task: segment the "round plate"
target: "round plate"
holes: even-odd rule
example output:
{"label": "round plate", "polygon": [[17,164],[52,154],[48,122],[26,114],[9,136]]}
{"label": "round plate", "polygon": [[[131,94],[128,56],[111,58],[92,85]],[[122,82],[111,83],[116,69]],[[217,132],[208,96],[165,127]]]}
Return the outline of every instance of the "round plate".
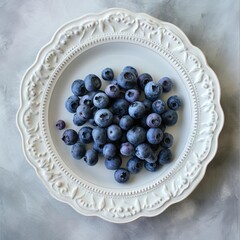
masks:
{"label": "round plate", "polygon": [[[22,136],[24,153],[49,191],[56,199],[68,203],[76,210],[85,215],[95,215],[112,222],[122,223],[132,221],[141,216],[154,216],[160,213],[170,205],[187,197],[197,185],[203,177],[207,166],[216,153],[218,136],[222,128],[224,119],[220,103],[220,90],[217,77],[207,64],[203,53],[197,48],[192,45],[182,31],[172,24],[164,22],[142,13],[136,14],[124,9],[110,9],[99,14],[89,14],[64,25],[56,33],[48,44],[41,49],[34,64],[28,69],[22,80],[20,93],[21,103],[17,116],[17,123]],[[173,134],[175,139],[173,148],[174,160],[155,173],[151,173],[144,170],[133,176],[127,184],[119,184],[113,180],[113,172],[106,169],[102,160],[94,167],[89,167],[82,161],[73,160],[70,153],[70,148],[64,145],[61,139],[62,131],[56,130],[55,124],[58,119],[64,119],[69,127],[75,128],[72,123],[72,115],[65,110],[64,103],[67,97],[71,95],[71,83],[76,79],[83,78],[90,73],[100,75],[102,68],[112,67],[117,75],[125,65],[133,65],[140,73],[149,72],[157,82],[160,77],[167,76],[174,80],[174,89],[170,94],[177,94],[182,98],[183,106],[179,113],[179,121],[174,127],[170,127],[166,130]],[[165,94],[163,98],[167,99],[171,95]]]}

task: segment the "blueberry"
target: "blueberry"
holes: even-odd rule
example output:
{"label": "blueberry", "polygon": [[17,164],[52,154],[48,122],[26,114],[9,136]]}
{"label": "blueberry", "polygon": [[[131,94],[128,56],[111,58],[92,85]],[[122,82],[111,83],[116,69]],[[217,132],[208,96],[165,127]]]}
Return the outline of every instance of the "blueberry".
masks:
{"label": "blueberry", "polygon": [[86,122],[86,120],[80,119],[77,114],[76,112],[73,117],[73,123],[77,126],[81,126],[85,124]]}
{"label": "blueberry", "polygon": [[85,162],[90,166],[91,166],[95,165],[98,161],[98,155],[97,151],[96,151],[92,149],[88,149],[83,159],[84,159]]}
{"label": "blueberry", "polygon": [[128,71],[125,71],[121,72],[117,78],[117,84],[124,89],[131,89],[135,87],[136,85],[137,79],[136,75],[132,72]]}
{"label": "blueberry", "polygon": [[120,94],[120,90],[118,86],[119,85],[114,84],[110,84],[105,88],[105,92],[109,97],[114,98],[118,98]]}
{"label": "blueberry", "polygon": [[150,74],[146,73],[142,73],[144,74],[139,75],[137,81],[139,86],[143,91],[148,82],[154,81],[153,80]]}
{"label": "blueberry", "polygon": [[135,146],[136,146],[144,142],[145,142],[146,138],[146,130],[141,127],[137,126],[134,126],[134,127],[129,130],[128,130],[127,134],[127,138],[129,142]]}
{"label": "blueberry", "polygon": [[110,125],[107,129],[107,134],[108,138],[112,141],[116,141],[120,139],[122,136],[122,132],[121,128],[117,125],[113,124],[114,125]]}
{"label": "blueberry", "polygon": [[104,80],[109,81],[113,80],[114,78],[114,73],[112,69],[110,68],[106,68],[102,71],[101,75]]}
{"label": "blueberry", "polygon": [[158,144],[162,141],[163,137],[163,133],[161,129],[159,128],[149,128],[149,130],[147,132],[147,139],[150,144]]}
{"label": "blueberry", "polygon": [[123,72],[130,72],[134,73],[136,77],[138,77],[138,73],[136,69],[134,67],[130,66],[127,66],[123,68]]}
{"label": "blueberry", "polygon": [[135,150],[136,152],[136,156],[141,159],[143,160],[147,160],[146,159],[151,157],[153,154],[153,152],[149,144],[145,143],[141,143],[143,144],[139,144],[136,148]]}
{"label": "blueberry", "polygon": [[144,166],[147,171],[154,172],[158,170],[159,168],[159,163],[158,162],[150,163],[149,162],[145,162],[144,165]]}
{"label": "blueberry", "polygon": [[154,101],[159,98],[159,97],[162,93],[162,89],[161,85],[158,84],[153,82],[152,80],[151,82],[147,83],[144,89],[144,91],[146,98],[152,101]]}
{"label": "blueberry", "polygon": [[93,149],[99,153],[103,153],[103,150],[104,144],[99,144],[95,142],[94,141],[93,148]]}
{"label": "blueberry", "polygon": [[159,114],[155,113],[152,113],[148,115],[146,121],[147,124],[150,128],[153,127],[155,128],[160,126],[162,121],[161,116]]}
{"label": "blueberry", "polygon": [[178,115],[176,111],[174,110],[170,110],[172,109],[168,110],[161,115],[162,119],[162,122],[167,126],[171,126],[177,123],[178,117]]}
{"label": "blueberry", "polygon": [[119,122],[119,124],[120,128],[126,131],[130,129],[134,124],[134,120],[131,116],[127,115],[123,115]]}
{"label": "blueberry", "polygon": [[71,151],[72,157],[76,159],[80,159],[83,158],[86,152],[85,146],[79,142],[76,143],[72,146]]}
{"label": "blueberry", "polygon": [[99,127],[107,127],[111,124],[113,120],[113,116],[112,112],[107,109],[102,109],[98,110],[95,114],[94,119],[96,123]]}
{"label": "blueberry", "polygon": [[145,114],[145,107],[143,103],[139,101],[136,101],[132,103],[129,107],[128,111],[130,116],[135,119],[138,119],[144,116]]}
{"label": "blueberry", "polygon": [[139,171],[143,168],[143,164],[145,162],[135,156],[131,158],[130,158],[127,163],[127,168],[129,172],[135,174],[139,172],[141,172]]}
{"label": "blueberry", "polygon": [[79,105],[79,108],[78,106],[76,113],[77,111],[77,115],[81,120],[85,121],[84,120],[86,121],[88,120],[92,117],[93,113],[92,110],[89,106],[85,105]]}
{"label": "blueberry", "polygon": [[104,93],[100,93],[102,92],[98,93],[94,96],[93,101],[94,106],[100,109],[102,108],[106,108],[109,103],[109,97]]}
{"label": "blueberry", "polygon": [[64,129],[66,125],[64,121],[62,120],[58,120],[55,126],[56,126],[57,129],[60,130]]}
{"label": "blueberry", "polygon": [[108,143],[104,145],[103,150],[103,154],[106,158],[110,158],[115,156],[117,153],[117,149],[115,145],[111,143]]}
{"label": "blueberry", "polygon": [[164,165],[170,163],[172,159],[172,154],[170,149],[163,149],[159,152],[158,156],[158,160],[159,164]]}
{"label": "blueberry", "polygon": [[144,99],[143,103],[145,107],[145,113],[148,113],[152,111],[152,101],[148,99]]}
{"label": "blueberry", "polygon": [[117,169],[114,173],[114,176],[115,180],[119,183],[123,183],[127,182],[130,176],[130,174],[128,170],[123,168],[121,168]]}
{"label": "blueberry", "polygon": [[173,84],[171,79],[167,77],[164,77],[159,80],[159,84],[162,86],[163,92],[168,92],[172,89],[173,85]]}
{"label": "blueberry", "polygon": [[160,114],[162,114],[166,109],[166,104],[163,100],[159,99],[155,100],[152,104],[152,108],[153,112]]}
{"label": "blueberry", "polygon": [[132,103],[133,102],[137,101],[139,99],[140,93],[137,89],[130,89],[128,90],[127,90],[125,94],[125,98],[127,101]]}
{"label": "blueberry", "polygon": [[92,134],[93,139],[95,143],[100,144],[105,144],[107,141],[107,130],[104,128],[97,127],[93,129]]}
{"label": "blueberry", "polygon": [[120,99],[122,98],[115,100],[112,106],[113,113],[119,116],[127,115],[128,114],[128,110],[129,104],[125,99]]}
{"label": "blueberry", "polygon": [[87,89],[85,88],[85,84],[83,80],[75,80],[72,84],[71,89],[74,95],[78,96],[82,96],[86,94],[87,94]]}
{"label": "blueberry", "polygon": [[101,83],[102,85],[101,81],[98,76],[97,76],[93,74],[90,74],[86,76],[84,80],[86,89],[89,91],[95,91],[101,88]]}
{"label": "blueberry", "polygon": [[66,109],[71,113],[75,113],[79,105],[79,98],[77,96],[73,95],[74,96],[71,96],[66,100],[65,105]]}
{"label": "blueberry", "polygon": [[170,148],[173,144],[173,136],[169,133],[164,133],[163,138],[160,144],[161,144],[162,147],[166,148]]}
{"label": "blueberry", "polygon": [[80,105],[86,105],[90,107],[94,106],[93,105],[93,97],[90,95],[85,95],[81,97],[80,101]]}
{"label": "blueberry", "polygon": [[167,103],[168,107],[173,110],[175,110],[179,109],[180,105],[181,107],[181,102],[178,96],[174,95],[176,96],[172,96],[168,98]]}
{"label": "blueberry", "polygon": [[125,156],[133,156],[135,152],[134,146],[130,143],[128,142],[124,142],[123,144],[122,142],[120,149],[120,153]]}
{"label": "blueberry", "polygon": [[66,145],[71,145],[75,144],[78,140],[78,135],[76,131],[72,129],[68,129],[64,131],[62,137],[62,139]]}
{"label": "blueberry", "polygon": [[105,167],[110,170],[115,170],[121,167],[122,162],[122,158],[118,155],[114,156],[116,157],[106,158],[104,162],[105,163]]}
{"label": "blueberry", "polygon": [[92,142],[93,141],[92,134],[93,129],[92,128],[87,126],[88,127],[82,127],[79,132],[78,135],[79,133],[79,139],[81,143],[87,144]]}

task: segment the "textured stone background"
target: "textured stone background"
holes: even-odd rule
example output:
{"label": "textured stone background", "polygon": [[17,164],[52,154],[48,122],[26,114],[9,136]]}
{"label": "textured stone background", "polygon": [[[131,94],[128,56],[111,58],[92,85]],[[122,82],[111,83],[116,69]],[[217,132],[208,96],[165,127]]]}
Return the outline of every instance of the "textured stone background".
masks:
{"label": "textured stone background", "polygon": [[[240,129],[239,122],[239,98],[240,94],[239,63],[239,0],[189,0],[181,1],[171,0],[167,1],[161,0],[108,0],[86,0],[82,1],[74,0],[70,1],[62,0],[0,0],[0,130],[0,240],[8,240],[49,239],[53,240],[66,239],[130,240],[141,239],[155,240],[159,239],[182,240],[188,239],[193,240],[209,239],[216,240],[239,240],[239,181],[240,177],[239,158]],[[89,12],[97,12],[110,7],[124,7],[137,12],[141,11],[177,25],[185,32],[194,45],[198,46],[205,54],[210,65],[217,74],[219,78],[222,90],[222,105],[225,112],[225,125],[219,139],[219,149],[214,159],[209,166],[203,180],[192,194],[182,202],[172,206],[159,216],[151,218],[142,218],[128,224],[119,225],[110,223],[95,217],[86,217],[80,215],[67,205],[57,201],[51,197],[36,175],[32,167],[28,164],[23,155],[20,136],[15,125],[15,117],[19,102],[19,89],[20,81],[25,71],[34,61],[37,53],[42,46],[49,41],[56,29],[65,22]]]}

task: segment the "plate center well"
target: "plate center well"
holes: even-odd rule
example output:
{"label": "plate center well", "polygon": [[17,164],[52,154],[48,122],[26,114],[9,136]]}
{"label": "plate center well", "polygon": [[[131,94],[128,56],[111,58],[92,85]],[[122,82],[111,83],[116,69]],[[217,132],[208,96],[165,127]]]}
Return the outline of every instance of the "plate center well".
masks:
{"label": "plate center well", "polygon": [[[59,161],[63,163],[68,168],[67,170],[75,176],[86,181],[98,186],[115,189],[129,189],[150,183],[156,179],[162,177],[172,169],[185,148],[191,131],[192,119],[191,98],[186,84],[176,69],[166,59],[150,49],[136,44],[124,42],[112,42],[102,44],[91,48],[82,53],[70,63],[60,76],[55,85],[52,93],[49,106],[48,119],[51,140],[55,149],[60,157]],[[172,149],[174,159],[172,163],[165,166],[155,173],[147,172],[144,168],[138,175],[131,175],[131,179],[127,184],[121,185],[115,182],[113,175],[115,171],[107,170],[104,165],[104,158],[100,157],[98,164],[92,167],[88,166],[83,160],[76,160],[71,157],[71,147],[64,144],[61,139],[63,131],[59,131],[54,127],[57,120],[61,119],[65,121],[68,128],[73,128],[78,132],[80,127],[75,126],[72,122],[73,114],[69,113],[65,108],[65,101],[72,94],[71,89],[72,82],[77,79],[83,79],[87,74],[92,73],[100,76],[103,68],[110,67],[113,69],[116,77],[126,65],[130,65],[136,68],[140,74],[146,72],[152,75],[154,81],[158,81],[161,77],[166,76],[170,77],[174,83],[174,88],[169,94],[162,94],[165,101],[170,95],[180,95],[184,106],[179,110],[179,118],[178,122],[175,126],[166,128],[166,132],[173,134],[174,138],[174,145]],[[123,168],[127,162],[123,161]]]}

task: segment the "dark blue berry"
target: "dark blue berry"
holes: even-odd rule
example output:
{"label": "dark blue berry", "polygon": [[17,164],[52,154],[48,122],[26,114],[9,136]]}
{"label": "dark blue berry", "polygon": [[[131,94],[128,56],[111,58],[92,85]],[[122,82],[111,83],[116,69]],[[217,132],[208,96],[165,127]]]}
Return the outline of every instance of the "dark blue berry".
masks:
{"label": "dark blue berry", "polygon": [[131,158],[130,158],[127,163],[127,168],[129,172],[135,174],[139,172],[140,172],[140,171],[143,167],[143,165],[144,161],[143,161],[137,157],[135,156]]}
{"label": "dark blue berry", "polygon": [[71,113],[75,113],[79,105],[79,98],[77,96],[73,95],[74,96],[71,96],[66,100],[65,105],[66,109]]}
{"label": "dark blue berry", "polygon": [[82,120],[85,121],[89,120],[92,117],[93,113],[93,112],[90,106],[86,105],[79,105],[79,107],[78,107],[76,112],[78,117]]}
{"label": "dark blue berry", "polygon": [[98,161],[98,155],[97,151],[96,151],[92,149],[88,149],[83,159],[84,159],[85,162],[90,166],[96,165],[96,164]]}
{"label": "dark blue berry", "polygon": [[114,125],[110,125],[107,129],[107,134],[108,138],[112,141],[116,141],[120,139],[122,136],[122,132],[121,128],[117,125],[113,124]]}
{"label": "dark blue berry", "polygon": [[174,110],[168,109],[170,110],[168,110],[161,115],[162,119],[162,122],[167,126],[171,126],[177,123],[178,117],[178,115],[176,111]]}
{"label": "dark blue berry", "polygon": [[154,81],[153,80],[150,74],[146,73],[142,73],[144,74],[139,75],[137,81],[139,86],[143,91],[148,82]]}
{"label": "dark blue berry", "polygon": [[113,116],[112,112],[107,109],[102,109],[98,110],[95,114],[94,119],[96,123],[99,127],[107,127],[111,124],[113,120]]}
{"label": "dark blue berry", "polygon": [[134,73],[136,77],[138,77],[138,73],[136,69],[134,67],[130,66],[127,66],[123,68],[123,72],[130,72]]}
{"label": "dark blue berry", "polygon": [[161,116],[159,114],[155,113],[152,113],[148,115],[146,121],[146,123],[150,128],[153,127],[155,128],[160,126],[162,121]]}
{"label": "dark blue berry", "polygon": [[134,124],[134,120],[131,116],[127,115],[123,115],[119,122],[119,124],[120,128],[126,131],[130,129]]}
{"label": "dark blue berry", "polygon": [[145,142],[146,138],[146,130],[143,128],[138,126],[134,126],[134,127],[129,130],[128,129],[127,136],[128,142],[129,142],[135,146],[136,146],[144,142]]}
{"label": "dark blue berry", "polygon": [[94,96],[93,101],[94,106],[100,109],[105,108],[108,106],[109,102],[109,97],[104,93],[100,93],[102,92],[98,93]]}
{"label": "dark blue berry", "polygon": [[158,162],[162,165],[164,165],[170,163],[172,160],[172,154],[170,149],[163,149],[159,152],[158,157]]}
{"label": "dark blue berry", "polygon": [[169,148],[172,147],[174,138],[173,137],[170,133],[164,133],[163,138],[160,144],[161,144],[161,146],[165,148]]}
{"label": "dark blue berry", "polygon": [[116,170],[114,174],[114,176],[115,180],[119,183],[123,183],[127,182],[130,176],[130,174],[128,170],[123,168],[120,168]]}
{"label": "dark blue berry", "polygon": [[105,89],[105,93],[111,98],[118,98],[120,94],[120,90],[118,86],[119,85],[113,84],[109,84]]}
{"label": "dark blue berry", "polygon": [[140,144],[136,147],[135,152],[137,153],[135,153],[137,157],[143,160],[146,160],[153,157],[154,154],[149,144],[145,143],[141,143],[143,144]]}
{"label": "dark blue berry", "polygon": [[87,126],[88,127],[82,127],[79,132],[79,139],[81,143],[87,144],[92,142],[93,141],[92,134],[93,129],[92,128]]}
{"label": "dark blue berry", "polygon": [[71,151],[72,157],[79,160],[79,159],[83,158],[86,152],[85,146],[79,142],[76,143],[72,146]]}
{"label": "dark blue berry", "polygon": [[64,129],[66,125],[64,121],[62,120],[58,120],[56,124],[56,128],[59,130],[60,130]]}
{"label": "dark blue berry", "polygon": [[122,98],[115,100],[112,106],[113,113],[119,116],[127,115],[128,114],[128,110],[129,104],[125,99],[120,99]]}
{"label": "dark blue berry", "polygon": [[84,80],[85,86],[88,91],[95,91],[101,88],[101,83],[102,85],[101,81],[98,76],[97,76],[93,74],[90,74],[86,76]]}
{"label": "dark blue berry", "polygon": [[161,129],[159,128],[149,128],[149,130],[147,132],[147,139],[150,144],[158,144],[162,141],[163,137],[163,133]]}
{"label": "dark blue berry", "polygon": [[78,117],[77,113],[75,113],[73,117],[73,123],[77,126],[81,126],[85,124],[86,122],[86,120],[84,120]]}
{"label": "dark blue berry", "polygon": [[112,69],[110,68],[106,68],[102,71],[101,75],[104,80],[109,81],[113,80],[114,78],[114,73]]}
{"label": "dark blue berry", "polygon": [[158,162],[151,163],[147,162],[145,162],[144,166],[147,171],[154,172],[158,170],[159,168],[160,167]]}
{"label": "dark blue berry", "polygon": [[76,131],[72,129],[68,129],[64,131],[62,137],[62,139],[66,145],[71,145],[75,144],[78,140],[78,135]]}
{"label": "dark blue berry", "polygon": [[131,89],[127,90],[125,94],[125,98],[127,101],[132,103],[138,100],[140,96],[140,92],[136,89]]}
{"label": "dark blue berry", "polygon": [[104,145],[103,150],[103,154],[106,158],[110,158],[115,156],[117,153],[117,149],[115,145],[111,143],[108,143]]}
{"label": "dark blue berry", "polygon": [[139,101],[136,101],[134,102],[129,106],[128,111],[129,114],[132,118],[137,119],[138,119],[144,116],[145,114],[145,107],[143,103]]}
{"label": "dark blue berry", "polygon": [[133,156],[135,152],[135,148],[134,147],[131,143],[127,142],[123,142],[125,143],[122,143],[120,149],[120,153],[124,156]]}
{"label": "dark blue berry", "polygon": [[173,85],[173,84],[171,79],[167,77],[164,77],[159,80],[159,84],[162,86],[163,92],[168,92],[172,89]]}
{"label": "dark blue berry", "polygon": [[115,170],[121,167],[122,162],[122,158],[118,155],[114,156],[116,157],[106,158],[104,162],[107,169],[111,170]]}
{"label": "dark blue berry", "polygon": [[93,105],[93,99],[91,95],[85,95],[81,97],[80,101],[80,105],[86,105],[90,107],[94,106]]}
{"label": "dark blue berry", "polygon": [[71,89],[74,95],[78,96],[82,96],[86,94],[87,94],[87,89],[85,88],[85,84],[83,80],[75,80],[72,84]]}
{"label": "dark blue berry", "polygon": [[168,107],[173,110],[175,110],[179,109],[180,105],[181,107],[181,102],[178,96],[174,95],[176,96],[172,96],[168,98],[167,103]]}
{"label": "dark blue berry", "polygon": [[131,89],[135,87],[137,82],[137,78],[135,74],[132,72],[128,71],[125,71],[121,72],[117,78],[117,84],[124,89]]}
{"label": "dark blue berry", "polygon": [[120,120],[120,116],[116,115],[113,115],[113,123],[115,124],[119,124]]}
{"label": "dark blue berry", "polygon": [[155,100],[152,104],[152,108],[153,112],[160,114],[162,114],[166,109],[166,104],[163,100],[159,99]]}
{"label": "dark blue berry", "polygon": [[104,128],[97,127],[93,129],[92,134],[93,139],[95,143],[100,144],[105,144],[107,141],[107,130]]}
{"label": "dark blue berry", "polygon": [[147,83],[147,84],[144,89],[144,91],[146,98],[152,101],[154,101],[159,98],[162,93],[162,89],[161,85],[158,84],[153,82],[152,80],[151,82]]}

